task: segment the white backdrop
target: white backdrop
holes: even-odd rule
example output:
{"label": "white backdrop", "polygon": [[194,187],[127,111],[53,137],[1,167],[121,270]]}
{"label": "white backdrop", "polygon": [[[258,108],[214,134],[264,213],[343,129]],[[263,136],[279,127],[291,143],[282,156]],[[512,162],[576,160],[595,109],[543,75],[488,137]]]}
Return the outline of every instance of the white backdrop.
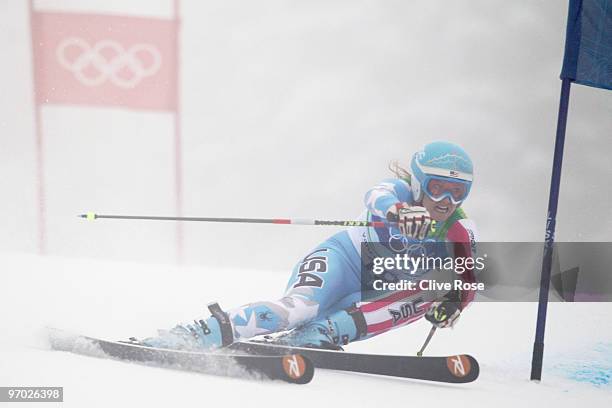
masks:
{"label": "white backdrop", "polygon": [[[611,391],[595,381],[610,381],[610,303],[551,303],[548,319],[544,382],[538,385],[527,382],[537,307],[534,303],[474,303],[454,330],[438,331],[427,351],[432,354],[470,353],[478,357],[483,372],[479,381],[465,387],[446,387],[320,371],[311,385],[300,389],[267,383],[235,381],[48,352],[41,327],[52,326],[111,339],[140,338],[204,314],[207,302],[217,300],[226,308],[280,296],[289,269],[307,250],[338,229],[296,226],[184,224],[184,262],[192,265],[176,267],[174,223],[110,221],[86,222],[75,215],[90,210],[102,213],[171,214],[175,211],[172,120],[170,115],[108,109],[63,106],[43,107],[48,252],[50,257],[37,257],[37,201],[32,72],[27,0],[5,0],[0,2],[2,62],[0,66],[0,308],[0,385],[63,385],[68,406],[108,406],[119,401],[151,407],[205,400],[243,407],[243,399],[232,399],[238,387],[254,406],[331,405],[372,406],[383,396],[391,405],[450,403],[469,397],[478,406],[516,406],[526,400],[544,406],[604,405]],[[182,0],[181,60],[183,123],[184,214],[196,216],[351,218],[361,212],[363,195],[372,185],[388,175],[387,163],[396,158],[406,165],[414,150],[431,140],[443,138],[462,144],[473,156],[477,176],[465,208],[479,226],[483,240],[538,241],[543,239],[559,92],[567,2],[555,0],[388,0],[234,1]],[[611,200],[612,92],[573,86],[557,228],[559,240],[610,240],[612,219],[608,212]],[[37,0],[36,8],[170,17],[171,0]],[[350,345],[350,351],[409,355],[419,348],[429,328],[424,319],[407,328]]]}
{"label": "white backdrop", "polygon": [[[476,180],[465,209],[478,223],[483,240],[542,240],[543,234],[559,92],[566,12],[566,2],[552,1],[320,1],[182,1],[181,45],[183,130],[184,214],[196,216],[351,218],[361,211],[363,194],[376,182],[389,175],[386,165],[395,158],[406,164],[414,150],[432,139],[445,139],[460,143],[474,156]],[[69,256],[175,262],[175,227],[170,223],[102,221],[88,224],[74,216],[89,209],[101,213],[172,214],[174,210],[172,123],[169,115],[107,109],[60,106],[43,108],[45,172],[49,253]],[[0,250],[36,251],[37,227],[36,169],[31,77],[32,73],[27,1],[11,0],[0,3],[0,24],[5,32],[0,41],[5,58],[0,73]],[[612,144],[612,93],[574,85],[572,94],[558,222],[558,240],[610,240],[612,218],[607,212],[612,195],[606,181],[612,178],[608,157]],[[300,255],[333,232],[335,228],[201,224],[185,224],[184,261],[190,263],[289,270]],[[171,12],[170,1],[131,1],[116,2],[47,0],[36,2],[36,7],[164,16]]]}

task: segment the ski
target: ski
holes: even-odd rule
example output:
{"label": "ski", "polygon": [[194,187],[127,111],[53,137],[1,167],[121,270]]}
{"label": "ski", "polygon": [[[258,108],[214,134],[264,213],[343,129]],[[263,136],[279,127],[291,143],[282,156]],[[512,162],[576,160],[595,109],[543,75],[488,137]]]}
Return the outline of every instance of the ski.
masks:
{"label": "ski", "polygon": [[123,361],[138,362],[159,367],[198,372],[206,374],[253,379],[259,379],[280,380],[297,384],[305,384],[311,381],[314,373],[313,363],[307,358],[298,353],[290,352],[271,355],[251,355],[235,351],[199,352],[154,348],[130,343],[111,341],[70,333],[59,329],[48,329],[51,349],[96,357],[117,359]]}
{"label": "ski", "polygon": [[477,360],[469,355],[440,356],[436,357],[432,356],[419,357],[415,356],[382,355],[351,353],[341,351],[285,346],[263,342],[245,341],[232,344],[230,348],[254,355],[280,355],[288,353],[297,353],[311,360],[316,368],[380,375],[430,381],[450,383],[467,383],[476,380],[479,374],[479,366]]}

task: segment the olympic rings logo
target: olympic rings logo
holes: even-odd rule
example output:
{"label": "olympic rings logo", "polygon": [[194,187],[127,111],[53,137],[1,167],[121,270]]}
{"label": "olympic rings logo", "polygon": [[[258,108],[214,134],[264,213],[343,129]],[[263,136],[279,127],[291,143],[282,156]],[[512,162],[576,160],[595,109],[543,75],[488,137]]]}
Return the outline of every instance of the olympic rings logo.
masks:
{"label": "olympic rings logo", "polygon": [[402,234],[391,234],[388,241],[389,248],[395,252],[407,254],[410,257],[418,257],[427,256],[428,252],[425,244],[421,241],[410,241],[407,237]]}
{"label": "olympic rings logo", "polygon": [[405,252],[408,248],[408,241],[407,237],[402,234],[390,234],[388,241],[389,248],[395,252],[401,253]]}
{"label": "olympic rings logo", "polygon": [[160,70],[162,60],[160,52],[155,46],[148,44],[135,44],[127,50],[117,42],[109,40],[100,41],[90,46],[85,40],[75,37],[71,37],[63,40],[56,49],[56,55],[60,65],[74,74],[75,78],[83,85],[92,87],[100,85],[108,81],[121,88],[130,89],[138,85],[144,78],[152,76]]}

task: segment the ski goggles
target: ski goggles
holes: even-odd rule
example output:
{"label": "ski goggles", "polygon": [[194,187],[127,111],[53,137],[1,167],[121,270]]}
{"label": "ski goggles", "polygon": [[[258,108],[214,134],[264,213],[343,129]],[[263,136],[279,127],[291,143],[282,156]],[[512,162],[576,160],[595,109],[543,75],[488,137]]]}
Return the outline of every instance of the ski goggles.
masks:
{"label": "ski goggles", "polygon": [[424,183],[423,188],[424,192],[428,195],[429,198],[438,203],[448,197],[455,206],[463,202],[469,193],[471,185],[471,181],[463,180],[456,180],[438,176],[427,176]]}

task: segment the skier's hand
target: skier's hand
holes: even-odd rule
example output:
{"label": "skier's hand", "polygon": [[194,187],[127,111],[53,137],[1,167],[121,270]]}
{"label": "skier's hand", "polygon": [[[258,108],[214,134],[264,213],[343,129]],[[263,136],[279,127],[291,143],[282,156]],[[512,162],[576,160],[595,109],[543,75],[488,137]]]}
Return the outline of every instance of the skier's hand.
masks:
{"label": "skier's hand", "polygon": [[425,315],[425,318],[435,326],[439,328],[444,328],[453,327],[459,319],[461,311],[457,302],[445,300],[445,301],[434,302]]}
{"label": "skier's hand", "polygon": [[393,222],[397,222],[400,231],[404,236],[415,239],[422,240],[426,237],[431,225],[431,217],[426,208],[418,206],[411,206],[406,203],[397,203],[388,210],[387,215],[387,219]]}

